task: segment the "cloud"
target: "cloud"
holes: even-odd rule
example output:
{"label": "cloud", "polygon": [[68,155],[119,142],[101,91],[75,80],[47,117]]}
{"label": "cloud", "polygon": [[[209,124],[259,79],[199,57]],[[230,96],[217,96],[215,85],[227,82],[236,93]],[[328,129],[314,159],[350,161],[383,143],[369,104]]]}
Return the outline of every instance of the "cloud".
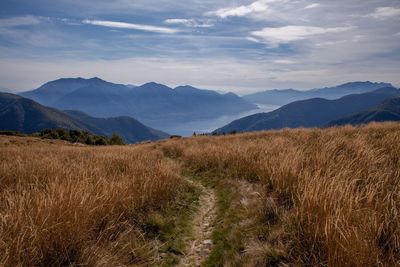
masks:
{"label": "cloud", "polygon": [[220,9],[216,11],[207,12],[206,15],[212,16],[216,16],[221,18],[236,17],[240,17],[248,15],[252,13],[261,12],[265,11],[270,7],[266,4],[270,2],[275,2],[272,0],[261,0],[259,1],[253,2],[252,4],[248,5],[244,5],[236,7],[224,8]]}
{"label": "cloud", "polygon": [[245,39],[251,42],[260,43],[262,42],[258,39],[250,36],[248,37],[245,38]]}
{"label": "cloud", "polygon": [[179,32],[179,30],[165,27],[154,26],[150,25],[138,24],[129,23],[121,22],[110,21],[94,20],[90,20],[86,19],[82,21],[82,23],[87,24],[106,27],[114,28],[129,29],[151,32],[169,34],[174,34]]}
{"label": "cloud", "polygon": [[251,35],[272,44],[290,43],[291,42],[305,39],[315,35],[344,32],[354,28],[349,26],[343,27],[338,27],[328,28],[308,26],[301,26],[291,25],[293,26],[288,26],[273,28],[265,28],[259,31],[255,31],[251,32]]}
{"label": "cloud", "polygon": [[[267,1],[251,0],[193,0],[181,1],[159,0],[89,0],[81,1],[59,0],[43,9],[50,0],[25,1],[24,5],[18,6],[11,0],[4,0],[1,5],[3,14],[0,18],[0,62],[6,57],[11,59],[1,64],[0,81],[2,87],[15,88],[33,88],[32,81],[40,83],[53,78],[78,75],[103,76],[107,79],[124,82],[137,83],[156,80],[170,84],[189,83],[207,88],[213,86],[218,89],[224,87],[257,89],[295,87],[317,87],[349,80],[387,80],[400,85],[398,71],[400,67],[399,16],[393,11],[400,8],[397,0],[354,1],[286,0]],[[115,22],[135,22],[139,27],[152,25],[180,32],[176,34],[150,34],[146,31],[138,32],[122,28],[115,28]],[[104,21],[111,20],[111,25],[99,27],[100,31],[86,31],[97,26],[82,26],[84,19]],[[139,56],[144,57],[125,64],[115,61]],[[193,28],[197,24],[207,24],[208,20],[214,27]],[[29,60],[48,61],[42,68]],[[61,62],[61,58],[73,60],[72,64]],[[296,64],[284,64],[283,60],[294,60]],[[321,5],[310,10],[305,8],[317,3]],[[111,60],[92,64],[88,64],[98,59]],[[312,70],[326,70],[322,76]],[[12,64],[19,59],[27,60],[17,65]],[[40,13],[43,17],[25,15]],[[346,31],[348,25],[355,25],[353,29]],[[175,59],[167,64],[164,59]],[[145,59],[150,57],[155,59],[150,62]],[[259,9],[255,3],[262,3]],[[245,62],[239,65],[235,60]],[[165,19],[173,19],[168,24]],[[82,62],[84,67],[76,66]],[[77,23],[81,26],[69,26]],[[107,29],[108,35],[101,29]],[[218,66],[217,70],[210,64]],[[145,60],[146,68],[142,67]],[[379,70],[373,67],[379,65]]]}
{"label": "cloud", "polygon": [[373,13],[368,16],[378,19],[384,19],[390,17],[400,16],[400,8],[388,7],[378,7],[380,8],[376,8],[374,13]]}
{"label": "cloud", "polygon": [[274,60],[273,63],[285,65],[289,65],[297,63],[296,61],[284,59],[277,59],[279,60]]}
{"label": "cloud", "polygon": [[[62,43],[60,35],[58,32],[43,31],[42,29],[43,27],[32,27],[36,25],[43,25],[51,19],[48,17],[40,17],[28,15],[26,16],[22,16],[0,19],[0,41],[3,37],[5,39],[15,47],[26,47],[47,48],[53,45]],[[25,26],[33,26],[29,27]]]}
{"label": "cloud", "polygon": [[0,19],[0,27],[6,28],[7,27],[27,26],[32,25],[36,25],[41,23],[40,19],[34,16],[17,16],[19,17],[14,17],[2,19]]}
{"label": "cloud", "polygon": [[311,4],[305,7],[304,9],[312,9],[320,6],[320,4],[318,3],[313,3],[315,4]]}
{"label": "cloud", "polygon": [[209,20],[205,20],[187,19],[168,19],[164,21],[166,24],[179,25],[183,25],[187,27],[202,28],[204,28],[213,27],[214,25],[213,21],[208,19]]}

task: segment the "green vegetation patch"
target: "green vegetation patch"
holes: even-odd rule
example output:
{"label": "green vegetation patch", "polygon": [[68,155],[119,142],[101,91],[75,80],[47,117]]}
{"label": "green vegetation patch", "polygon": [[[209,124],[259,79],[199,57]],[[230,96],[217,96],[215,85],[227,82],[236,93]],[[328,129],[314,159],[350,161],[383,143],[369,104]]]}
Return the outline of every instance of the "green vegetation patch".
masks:
{"label": "green vegetation patch", "polygon": [[55,139],[67,141],[73,143],[80,143],[88,145],[94,145],[98,146],[107,145],[124,145],[124,142],[120,136],[113,134],[110,138],[102,136],[93,135],[85,131],[76,130],[54,129],[46,129],[33,135],[40,137],[44,139]]}
{"label": "green vegetation patch", "polygon": [[145,222],[146,234],[150,237],[156,237],[162,244],[159,250],[160,259],[158,265],[161,266],[174,266],[178,263],[180,258],[185,252],[185,239],[191,236],[192,228],[192,222],[193,216],[198,209],[199,199],[201,192],[199,188],[194,185],[188,184],[180,193],[176,200],[170,204],[167,208],[162,211],[149,214]]}

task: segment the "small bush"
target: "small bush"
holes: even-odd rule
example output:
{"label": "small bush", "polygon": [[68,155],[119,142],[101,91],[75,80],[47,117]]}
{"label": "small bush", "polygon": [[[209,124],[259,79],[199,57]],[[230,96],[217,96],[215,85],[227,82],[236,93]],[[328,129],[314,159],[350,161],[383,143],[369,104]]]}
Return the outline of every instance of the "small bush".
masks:
{"label": "small bush", "polygon": [[17,131],[0,131],[0,135],[11,136],[19,136],[21,137],[26,135]]}
{"label": "small bush", "polygon": [[67,141],[73,143],[80,143],[90,145],[102,146],[107,145],[124,145],[123,139],[115,133],[109,138],[106,137],[93,135],[85,131],[76,130],[54,129],[45,129],[38,133],[33,136],[38,136],[44,139],[57,139]]}
{"label": "small bush", "polygon": [[122,138],[116,134],[113,134],[109,140],[108,144],[109,143],[111,145],[124,145],[124,142]]}

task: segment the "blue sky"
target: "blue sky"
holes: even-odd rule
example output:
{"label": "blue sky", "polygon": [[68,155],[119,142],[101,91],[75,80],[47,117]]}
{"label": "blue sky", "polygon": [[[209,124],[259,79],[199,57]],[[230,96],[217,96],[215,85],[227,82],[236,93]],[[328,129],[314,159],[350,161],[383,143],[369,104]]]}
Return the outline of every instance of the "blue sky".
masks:
{"label": "blue sky", "polygon": [[109,81],[139,85],[152,80],[172,86],[190,84],[199,87],[243,93],[276,88],[297,88],[301,89],[326,86],[357,80],[387,81],[400,86],[400,0],[314,0],[252,0],[248,1],[202,0],[169,1],[161,0],[70,1],[64,0],[1,0],[0,7],[0,86],[17,91],[32,89],[47,81],[63,77],[89,77],[98,76]]}

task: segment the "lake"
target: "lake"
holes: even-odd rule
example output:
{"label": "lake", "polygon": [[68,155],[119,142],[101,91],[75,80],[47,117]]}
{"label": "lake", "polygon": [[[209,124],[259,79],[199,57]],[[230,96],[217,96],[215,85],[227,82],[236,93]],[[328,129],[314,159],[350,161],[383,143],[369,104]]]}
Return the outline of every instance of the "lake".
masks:
{"label": "lake", "polygon": [[259,105],[257,104],[259,108],[242,113],[234,115],[221,116],[216,118],[204,120],[197,121],[193,121],[188,123],[184,123],[176,125],[172,128],[164,127],[163,130],[170,134],[173,134],[185,136],[191,136],[195,132],[198,134],[205,133],[209,133],[216,129],[217,129],[233,121],[253,114],[265,112],[269,112],[279,108],[281,106],[271,105]]}

